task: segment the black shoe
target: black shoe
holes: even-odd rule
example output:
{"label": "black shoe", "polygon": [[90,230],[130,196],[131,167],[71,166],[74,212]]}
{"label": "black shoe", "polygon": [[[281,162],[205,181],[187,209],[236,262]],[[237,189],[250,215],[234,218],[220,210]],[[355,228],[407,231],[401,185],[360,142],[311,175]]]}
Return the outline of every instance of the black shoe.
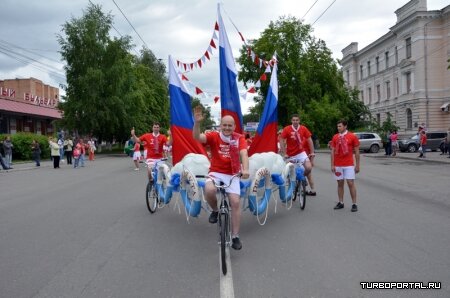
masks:
{"label": "black shoe", "polygon": [[232,248],[236,250],[241,250],[242,248],[242,244],[239,238],[240,237],[234,237],[236,238],[232,238]]}
{"label": "black shoe", "polygon": [[353,204],[351,210],[351,212],[357,212],[358,210],[358,208],[356,204]]}
{"label": "black shoe", "polygon": [[334,207],[335,211],[336,209],[340,209],[344,208],[344,204],[342,202],[338,202],[336,206]]}
{"label": "black shoe", "polygon": [[209,223],[213,223],[211,224],[217,223],[218,219],[218,211],[212,211],[209,217]]}

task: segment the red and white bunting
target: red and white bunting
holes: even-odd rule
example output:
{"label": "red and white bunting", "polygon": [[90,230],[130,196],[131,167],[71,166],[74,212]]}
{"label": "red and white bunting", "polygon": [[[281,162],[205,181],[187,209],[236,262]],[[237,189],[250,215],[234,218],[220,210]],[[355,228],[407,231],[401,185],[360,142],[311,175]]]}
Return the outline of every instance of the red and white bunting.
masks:
{"label": "red and white bunting", "polygon": [[253,93],[251,94],[256,93],[256,90],[254,86],[252,87],[248,90],[247,89],[247,93]]}
{"label": "red and white bunting", "polygon": [[196,87],[195,86],[195,91],[196,95],[202,94],[203,92],[200,88]]}
{"label": "red and white bunting", "polygon": [[213,39],[211,39],[210,44],[210,46],[216,49],[216,46]]}
{"label": "red and white bunting", "polygon": [[260,81],[266,81],[267,79],[267,77],[265,73],[263,73],[260,78]]}
{"label": "red and white bunting", "polygon": [[187,77],[183,74],[181,76],[182,80],[189,81]]}
{"label": "red and white bunting", "polygon": [[265,73],[271,73],[271,68],[269,63],[266,68]]}
{"label": "red and white bunting", "polygon": [[255,87],[257,88],[261,88],[261,81],[259,80],[255,83]]}

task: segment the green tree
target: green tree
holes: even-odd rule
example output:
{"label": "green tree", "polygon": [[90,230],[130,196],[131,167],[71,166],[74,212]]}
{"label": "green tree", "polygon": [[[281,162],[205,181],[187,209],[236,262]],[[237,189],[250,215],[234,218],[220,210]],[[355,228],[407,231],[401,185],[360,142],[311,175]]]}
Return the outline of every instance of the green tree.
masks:
{"label": "green tree", "polygon": [[111,15],[103,13],[100,6],[91,3],[80,19],[73,18],[62,26],[64,35],[58,35],[58,41],[61,46],[60,52],[66,63],[65,67],[67,83],[64,87],[66,95],[60,106],[65,113],[61,123],[64,127],[76,130],[81,134],[93,134],[101,140],[111,140],[115,138],[121,140],[128,138],[130,128],[134,126],[138,129],[147,130],[151,127],[151,123],[156,120],[168,125],[168,114],[167,79],[164,73],[164,67],[154,57],[150,50],[144,49],[138,58],[129,53],[132,46],[130,37],[111,38],[109,32],[112,26],[113,20]]}
{"label": "green tree", "polygon": [[[344,116],[349,119],[349,126],[359,125],[366,112],[364,105],[359,103],[356,92],[347,89],[337,63],[331,56],[331,50],[327,48],[325,42],[313,36],[311,26],[303,23],[294,17],[282,17],[275,22],[270,22],[269,26],[261,34],[260,38],[251,42],[252,49],[265,60],[270,60],[273,54],[277,52],[279,89],[278,96],[278,122],[283,125],[290,123],[290,116],[294,113],[301,113],[301,119],[308,119],[311,130],[323,139],[330,138],[335,128],[335,121],[332,125],[332,129],[326,129],[327,133],[323,132],[323,127],[316,119],[321,118],[327,121],[331,119],[335,120],[336,115]],[[246,48],[242,48],[238,61],[242,67],[238,78],[246,85],[250,82],[256,82],[260,77],[264,69],[260,69],[250,58]],[[255,111],[262,111],[269,85],[269,80],[262,82],[260,93],[263,95],[255,100],[256,104]],[[323,118],[321,113],[326,109],[333,113],[327,118]],[[332,108],[338,111],[328,110]]]}

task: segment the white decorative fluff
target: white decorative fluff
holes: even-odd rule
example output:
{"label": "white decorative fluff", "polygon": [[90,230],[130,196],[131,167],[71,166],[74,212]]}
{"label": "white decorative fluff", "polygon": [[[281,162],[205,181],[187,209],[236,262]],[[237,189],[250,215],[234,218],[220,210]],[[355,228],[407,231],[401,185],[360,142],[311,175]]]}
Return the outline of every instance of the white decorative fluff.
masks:
{"label": "white decorative fluff", "polygon": [[279,154],[272,152],[268,152],[264,153],[257,153],[252,155],[249,159],[249,165],[250,179],[253,180],[256,173],[260,168],[265,167],[269,170],[270,174],[282,174],[284,170],[286,164],[283,159]]}
{"label": "white decorative fluff", "polygon": [[188,169],[193,175],[207,175],[210,167],[210,163],[206,156],[199,154],[189,153],[179,162],[171,169],[171,174],[177,173],[181,175],[184,169]]}

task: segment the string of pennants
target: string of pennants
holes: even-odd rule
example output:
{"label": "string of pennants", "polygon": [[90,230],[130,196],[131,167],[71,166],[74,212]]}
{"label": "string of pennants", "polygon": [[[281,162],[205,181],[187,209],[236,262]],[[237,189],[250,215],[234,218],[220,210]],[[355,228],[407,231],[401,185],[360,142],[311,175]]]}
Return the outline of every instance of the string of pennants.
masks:
{"label": "string of pennants", "polygon": [[[195,68],[201,68],[204,64],[211,59],[211,55],[213,55],[213,49],[217,50],[218,39],[216,31],[219,31],[219,26],[216,20],[214,27],[214,29],[212,37],[207,48],[202,56],[194,62],[187,63],[179,60],[177,60],[177,65],[180,70],[185,72],[183,73],[178,73],[181,74],[181,79],[187,83],[194,91],[194,95],[202,95],[208,98],[212,96],[197,86],[191,83],[185,74],[191,71]],[[251,58],[253,63],[260,68],[266,68],[262,74],[257,82],[247,90],[245,92],[241,93],[241,97],[246,98],[247,93],[253,94],[257,92],[256,88],[261,88],[261,81],[266,81],[267,77],[266,73],[271,73],[271,69],[277,61],[273,58],[269,60],[264,60],[261,56],[256,54],[252,49],[246,42],[242,34],[232,20],[229,18],[247,49],[247,54],[249,58]],[[214,103],[218,103],[220,97],[216,95],[214,97]]]}

